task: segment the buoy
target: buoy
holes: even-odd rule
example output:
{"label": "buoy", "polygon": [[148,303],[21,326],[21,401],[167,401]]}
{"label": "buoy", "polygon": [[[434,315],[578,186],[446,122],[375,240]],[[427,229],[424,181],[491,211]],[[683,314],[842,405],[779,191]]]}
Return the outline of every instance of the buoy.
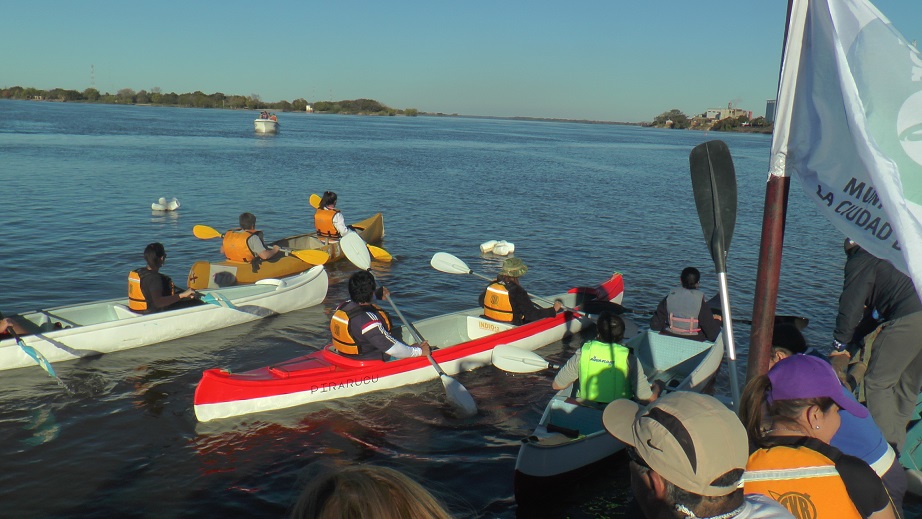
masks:
{"label": "buoy", "polygon": [[485,242],[480,245],[480,249],[482,253],[486,253],[492,251],[498,242],[495,240],[490,240],[486,242]]}
{"label": "buoy", "polygon": [[181,204],[175,197],[168,202],[165,197],[161,197],[158,201],[151,204],[151,209],[157,211],[173,211],[179,208]]}

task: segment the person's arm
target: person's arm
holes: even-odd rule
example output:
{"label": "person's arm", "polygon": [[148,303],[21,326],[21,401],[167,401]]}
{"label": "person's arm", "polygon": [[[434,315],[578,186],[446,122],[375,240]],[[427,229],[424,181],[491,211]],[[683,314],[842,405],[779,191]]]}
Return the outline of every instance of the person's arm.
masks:
{"label": "person's arm", "polygon": [[7,332],[8,328],[12,328],[15,333],[19,335],[26,335],[30,333],[27,329],[20,324],[18,320],[12,317],[7,317],[0,320],[0,329],[3,333]]}
{"label": "person's arm", "polygon": [[418,346],[411,346],[406,344],[392,336],[384,327],[380,320],[379,321],[376,317],[364,323],[358,331],[361,334],[362,340],[366,340],[374,348],[396,358],[403,358],[425,356],[429,355],[430,351],[429,345],[426,340]]}
{"label": "person's arm", "polygon": [[889,519],[897,517],[887,491],[878,475],[865,462],[858,458],[846,455],[842,455],[834,464],[844,483],[849,496],[857,509],[862,516],[877,519]]}
{"label": "person's arm", "polygon": [[543,318],[552,317],[557,313],[555,308],[546,308],[538,307],[530,298],[524,288],[519,285],[511,284],[506,287],[509,292],[510,301],[514,314],[523,316],[524,323],[532,322]]}
{"label": "person's arm", "polygon": [[261,237],[255,234],[247,238],[247,244],[253,253],[263,260],[267,260],[275,256],[280,251],[280,247],[277,245],[273,245],[271,249],[266,247]]}
{"label": "person's arm", "polygon": [[142,281],[146,281],[145,285],[151,300],[151,305],[156,309],[164,309],[171,305],[180,301],[182,294],[172,294],[164,295],[163,289],[162,275],[149,275]]}
{"label": "person's arm", "polygon": [[721,323],[715,319],[712,311],[702,297],[702,304],[698,315],[699,326],[707,339],[707,340],[712,342],[716,340],[721,330]]}
{"label": "person's arm", "polygon": [[334,227],[341,236],[344,236],[350,232],[350,229],[346,226],[344,217],[341,211],[334,214],[332,221]]}
{"label": "person's arm", "polygon": [[664,298],[658,306],[650,320],[650,329],[654,331],[660,331],[666,328],[668,324],[668,315],[666,298]]}
{"label": "person's arm", "polygon": [[579,367],[582,348],[579,348],[568,360],[555,377],[552,383],[552,388],[559,391],[573,384],[579,378]]}
{"label": "person's arm", "polygon": [[651,384],[643,369],[642,365],[632,351],[628,357],[628,378],[631,384],[635,400],[640,403],[645,404],[656,400],[659,396],[663,388],[662,382],[657,381]]}
{"label": "person's arm", "polygon": [[[870,260],[874,257],[851,257],[846,263],[844,271],[844,278],[843,289],[839,301],[837,318],[833,338],[843,344],[848,344],[853,340],[855,329],[861,321],[864,315],[865,304],[875,282],[874,262]],[[859,252],[855,255],[870,256]]]}

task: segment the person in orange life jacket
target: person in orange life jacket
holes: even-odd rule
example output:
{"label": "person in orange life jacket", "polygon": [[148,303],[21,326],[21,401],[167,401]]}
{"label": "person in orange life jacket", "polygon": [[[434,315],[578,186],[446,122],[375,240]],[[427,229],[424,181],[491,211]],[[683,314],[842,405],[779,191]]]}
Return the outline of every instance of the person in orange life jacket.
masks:
{"label": "person in orange life jacket", "polygon": [[[633,398],[645,404],[655,400],[664,388],[660,381],[651,386],[633,352],[621,345],[625,330],[625,325],[623,319],[604,310],[597,319],[597,336],[595,340],[589,341],[582,345],[560,370],[553,381],[552,388],[559,391],[579,380],[581,384],[578,397],[588,400],[604,403],[610,402],[617,398]],[[604,379],[595,384],[595,388],[581,387],[589,381],[582,380],[581,376]],[[600,364],[601,368],[593,369],[595,364]]]}
{"label": "person in orange life jacket", "polygon": [[711,310],[705,301],[704,295],[698,288],[700,277],[699,271],[693,267],[687,267],[681,273],[681,286],[673,289],[666,298],[661,301],[650,321],[650,330],[658,331],[662,334],[701,341],[715,341],[721,330],[721,325],[715,318]]}
{"label": "person in orange life jacket", "polygon": [[333,240],[338,240],[350,232],[351,228],[345,224],[345,220],[343,215],[339,210],[335,208],[337,201],[337,194],[331,191],[326,191],[323,195],[314,216],[316,230],[319,236]]}
{"label": "person in orange life jacket", "polygon": [[636,502],[631,504],[641,510],[628,510],[627,516],[651,519],[793,519],[793,515],[775,501],[764,495],[745,493],[740,484],[748,456],[746,433],[738,417],[715,397],[682,390],[664,395],[644,408],[629,399],[618,399],[608,404],[603,413],[602,422],[607,432],[625,444],[628,455],[631,487]]}
{"label": "person in orange life jacket", "polygon": [[[862,459],[880,476],[892,499],[896,510],[901,513],[903,500],[908,484],[905,471],[901,466],[894,450],[887,442],[882,433],[869,413],[864,418],[856,416],[844,409],[839,409],[839,415],[841,422],[839,429],[831,439],[830,444],[845,453]],[[774,325],[772,338],[771,355],[769,362],[769,370],[778,362],[793,355],[811,355],[829,361],[816,349],[808,346],[805,338],[797,327],[789,323],[783,323]],[[843,384],[842,391],[846,398],[855,399],[848,387]]]}
{"label": "person in orange life jacket", "polygon": [[[193,299],[196,292],[192,289],[188,289],[180,293],[175,293],[176,288],[171,279],[159,272],[168,256],[162,243],[156,242],[146,246],[144,253],[147,266],[133,271],[129,274],[129,308],[136,312],[146,314],[158,312],[168,309],[173,309],[183,306],[190,306],[202,303]],[[187,304],[180,304],[181,300]]]}
{"label": "person in orange life jacket", "polygon": [[[375,296],[376,282],[374,276],[366,271],[358,271],[350,277],[348,288],[351,299],[337,306],[330,324],[334,346],[340,354],[359,359],[378,360],[387,360],[387,356],[402,358],[428,356],[431,351],[427,340],[416,346],[410,346],[395,338],[390,329],[390,320],[385,312],[372,303]],[[387,298],[389,294],[386,288],[382,287],[377,294],[383,298]]]}
{"label": "person in orange life jacket", "polygon": [[256,217],[252,213],[244,212],[239,217],[240,228],[226,232],[220,251],[231,261],[251,262],[257,257],[263,260],[267,260],[284,257],[288,253],[281,250],[277,244],[268,249],[262,238],[262,232],[256,230]]}
{"label": "person in orange life jacket", "polygon": [[503,261],[503,266],[495,281],[486,288],[479,298],[479,304],[484,308],[484,316],[497,321],[520,325],[553,316],[562,309],[561,301],[555,301],[552,308],[543,308],[538,306],[532,301],[527,292],[519,283],[519,278],[527,272],[528,268],[520,258],[508,258]]}
{"label": "person in orange life jacket", "polygon": [[777,362],[768,373],[751,379],[743,390],[740,413],[753,447],[747,464],[744,485],[745,491],[764,494],[776,499],[794,513],[808,509],[815,511],[809,517],[858,517],[880,519],[897,518],[897,512],[881,479],[870,466],[859,458],[845,454],[829,444],[841,426],[840,408],[861,419],[868,415],[867,409],[845,395],[841,384],[832,367],[825,361],[811,355],[794,355]]}

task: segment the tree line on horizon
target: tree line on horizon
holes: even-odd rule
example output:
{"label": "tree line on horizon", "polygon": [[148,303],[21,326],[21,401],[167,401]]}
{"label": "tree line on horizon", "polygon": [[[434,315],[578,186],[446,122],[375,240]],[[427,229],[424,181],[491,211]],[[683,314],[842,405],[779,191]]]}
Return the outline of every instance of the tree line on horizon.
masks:
{"label": "tree line on horizon", "polygon": [[112,104],[134,104],[185,107],[265,110],[285,112],[304,112],[307,106],[311,105],[314,112],[367,115],[399,115],[416,116],[419,112],[414,107],[402,110],[392,108],[370,99],[309,102],[301,97],[293,101],[264,102],[257,93],[248,96],[236,95],[226,95],[219,92],[208,95],[200,91],[189,93],[177,94],[173,92],[165,93],[158,87],[137,92],[128,88],[121,89],[115,94],[103,93],[92,87],[82,91],[61,89],[43,90],[30,87],[16,86],[0,89],[0,99],[39,100],[66,102],[78,102]]}

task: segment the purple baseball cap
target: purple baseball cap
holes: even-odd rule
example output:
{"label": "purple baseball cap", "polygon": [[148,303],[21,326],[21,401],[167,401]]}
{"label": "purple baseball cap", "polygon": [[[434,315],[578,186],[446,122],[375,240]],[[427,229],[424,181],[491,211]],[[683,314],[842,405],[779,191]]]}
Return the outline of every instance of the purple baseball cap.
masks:
{"label": "purple baseball cap", "polygon": [[785,400],[806,399],[820,397],[827,397],[833,400],[839,407],[860,418],[865,418],[868,414],[867,408],[845,394],[845,390],[831,365],[822,359],[811,355],[796,354],[788,357],[776,363],[768,373],[771,384],[771,390],[767,392],[766,399],[769,404],[779,400]]}

